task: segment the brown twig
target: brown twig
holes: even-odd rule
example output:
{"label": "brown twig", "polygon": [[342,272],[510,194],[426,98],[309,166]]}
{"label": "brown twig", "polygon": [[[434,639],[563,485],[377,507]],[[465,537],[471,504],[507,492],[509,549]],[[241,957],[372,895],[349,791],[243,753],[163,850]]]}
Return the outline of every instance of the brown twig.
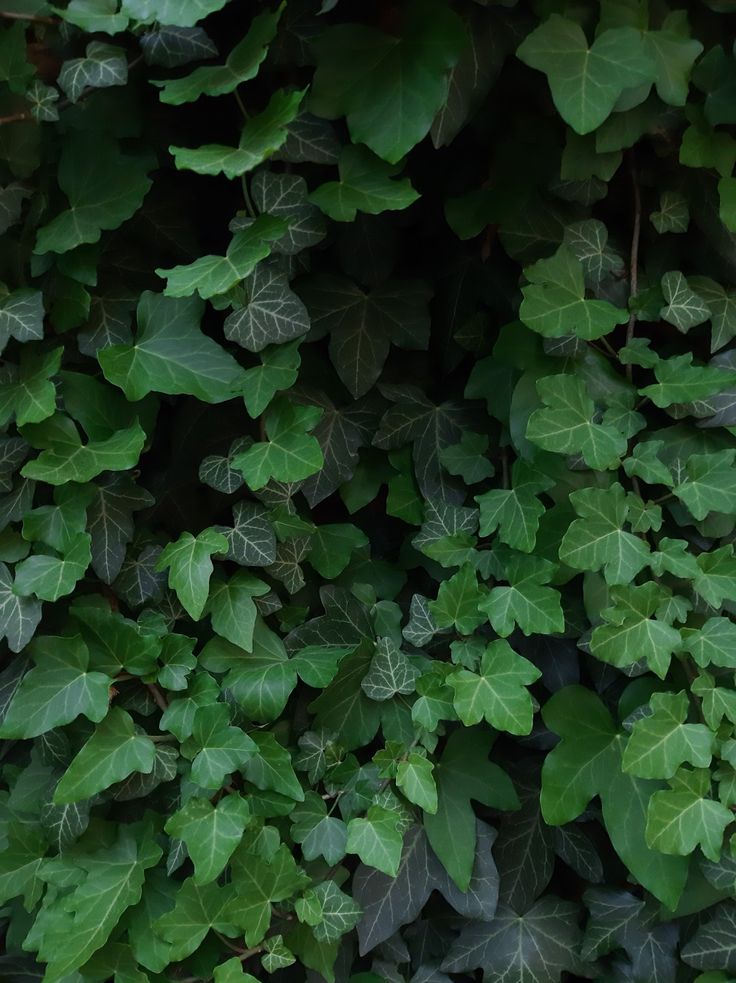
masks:
{"label": "brown twig", "polygon": [[33,117],[27,112],[20,112],[3,117],[0,117],[0,126],[11,124],[16,122],[31,121]]}
{"label": "brown twig", "polygon": [[164,712],[168,709],[168,703],[163,693],[156,683],[145,683],[145,685],[158,707]]}
{"label": "brown twig", "polygon": [[[638,289],[638,259],[641,228],[641,196],[636,169],[630,157],[629,162],[629,168],[632,182],[634,199],[634,215],[630,254],[630,278],[629,301],[637,295]],[[634,331],[637,319],[636,314],[631,311],[626,331],[626,346],[630,345],[634,336]],[[626,367],[626,375],[630,382],[633,375],[633,365],[629,363]]]}
{"label": "brown twig", "polygon": [[10,20],[44,24],[51,26],[57,25],[58,21],[52,17],[28,13],[8,11],[0,11],[0,17]]}

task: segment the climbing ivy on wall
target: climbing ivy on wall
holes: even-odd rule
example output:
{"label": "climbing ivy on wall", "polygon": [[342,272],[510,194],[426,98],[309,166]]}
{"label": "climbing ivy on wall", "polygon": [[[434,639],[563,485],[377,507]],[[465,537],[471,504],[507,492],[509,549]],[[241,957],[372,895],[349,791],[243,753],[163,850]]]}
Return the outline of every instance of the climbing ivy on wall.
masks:
{"label": "climbing ivy on wall", "polygon": [[374,983],[546,983],[588,978],[617,983],[725,983],[736,978],[736,197],[736,4],[727,0],[604,0],[582,4],[560,0],[273,0],[6,0],[0,4],[0,946],[0,978],[8,983],[251,983],[255,980]]}

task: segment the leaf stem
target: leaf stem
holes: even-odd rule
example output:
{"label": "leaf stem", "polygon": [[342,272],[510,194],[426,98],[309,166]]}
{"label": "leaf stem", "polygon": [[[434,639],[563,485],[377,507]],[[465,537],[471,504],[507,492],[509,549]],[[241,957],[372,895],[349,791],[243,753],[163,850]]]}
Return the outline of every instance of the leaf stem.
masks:
{"label": "leaf stem", "polygon": [[29,121],[33,120],[29,112],[19,112],[4,117],[0,117],[0,126],[11,124],[15,122]]}
{"label": "leaf stem", "polygon": [[60,22],[56,19],[46,16],[28,13],[9,11],[0,11],[0,17],[10,20],[30,22],[43,24],[53,26]]}
{"label": "leaf stem", "polygon": [[156,683],[145,683],[145,685],[158,707],[164,712],[168,709],[168,701]]}
{"label": "leaf stem", "polygon": [[258,213],[251,198],[247,183],[247,177],[244,173],[241,178],[241,183],[245,207],[248,214],[251,218],[256,218]]}
{"label": "leaf stem", "polygon": [[[637,172],[631,157],[629,157],[629,170],[633,187],[634,203],[634,214],[630,254],[630,278],[629,301],[637,295],[638,285],[639,246],[641,229],[641,196]],[[634,331],[637,319],[636,314],[631,311],[626,331],[626,346],[630,345],[634,336]],[[633,365],[629,363],[626,367],[627,380],[631,381],[633,374]]]}

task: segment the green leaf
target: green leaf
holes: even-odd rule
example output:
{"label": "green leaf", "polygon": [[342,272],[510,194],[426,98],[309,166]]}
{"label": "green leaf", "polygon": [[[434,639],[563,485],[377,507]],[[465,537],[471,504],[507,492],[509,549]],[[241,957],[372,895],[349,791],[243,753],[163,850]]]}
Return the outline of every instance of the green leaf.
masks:
{"label": "green leaf", "polygon": [[284,234],[286,226],[282,220],[266,215],[261,215],[245,228],[235,233],[224,256],[210,255],[202,256],[190,264],[177,266],[169,269],[157,268],[156,274],[167,281],[164,293],[167,297],[188,297],[197,292],[203,300],[225,293],[252,273],[258,263],[271,253],[271,242]]}
{"label": "green leaf", "polygon": [[[302,177],[292,174],[270,172],[264,169],[254,175],[251,184],[251,191],[255,205],[260,212],[265,212],[285,221],[288,227],[287,232],[274,244],[273,251],[284,255],[294,255],[319,243],[326,235],[326,222],[319,209],[308,201],[308,190],[306,182]],[[294,129],[293,124],[287,128],[291,135]],[[300,115],[295,122],[304,118]],[[331,158],[327,163],[335,162]]]}
{"label": "green leaf", "polygon": [[291,764],[290,752],[278,742],[272,733],[266,732],[255,732],[252,739],[256,747],[256,753],[243,765],[243,771],[247,779],[260,789],[275,791],[296,801],[303,801],[304,793]]}
{"label": "green leaf", "polygon": [[264,418],[264,425],[267,441],[255,443],[252,447],[235,457],[232,464],[240,470],[249,486],[256,491],[273,479],[286,482],[299,480],[317,472],[323,465],[323,456],[318,441],[307,432],[312,430],[322,414],[322,409],[312,406],[299,406],[280,397],[267,408]]}
{"label": "green leaf", "polygon": [[590,468],[605,470],[617,466],[626,449],[626,438],[617,428],[609,424],[595,422],[595,404],[588,394],[585,383],[582,379],[569,375],[556,375],[537,380],[537,389],[545,407],[532,413],[527,426],[526,438],[545,450],[566,454],[579,454]]}
{"label": "green leaf", "polygon": [[552,481],[532,469],[523,460],[517,460],[512,469],[512,487],[508,489],[493,489],[475,497],[480,509],[480,523],[479,532],[481,536],[489,536],[497,530],[499,539],[510,547],[528,553],[534,549],[540,518],[545,514],[545,506],[537,497],[541,492],[548,491],[553,485]]}
{"label": "green leaf", "polygon": [[247,800],[236,794],[229,794],[219,801],[215,807],[208,799],[196,798],[190,799],[181,809],[170,817],[166,824],[166,832],[184,841],[195,868],[194,883],[198,885],[208,884],[216,879],[225,867],[241,839],[244,831],[250,820],[250,810]]}
{"label": "green leaf", "polygon": [[137,313],[139,327],[134,343],[105,347],[97,355],[106,379],[123,390],[127,399],[137,401],[151,392],[193,395],[206,402],[218,403],[233,398],[242,386],[245,375],[235,359],[199,329],[204,307],[198,298],[173,299],[146,291],[141,296]]}
{"label": "green leaf", "polygon": [[97,243],[103,230],[116,229],[139,209],[151,185],[147,173],[149,166],[145,159],[121,155],[116,145],[108,140],[94,140],[88,136],[81,136],[66,142],[59,166],[58,181],[69,202],[69,207],[37,231],[35,251],[40,254],[49,252],[66,253],[84,243]]}
{"label": "green leaf", "polygon": [[303,335],[309,330],[310,322],[306,307],[297,295],[290,289],[287,277],[278,263],[267,260],[259,263],[247,282],[248,302],[246,306],[235,310],[225,320],[224,329],[226,337],[250,351],[259,352],[269,345],[280,345]]}
{"label": "green leaf", "polygon": [[616,325],[625,323],[628,319],[627,313],[602,300],[586,300],[583,266],[568,246],[562,245],[552,257],[539,261],[523,270],[529,284],[522,289],[523,299],[519,312],[520,319],[531,329],[548,338],[557,338],[572,334],[589,341],[597,339],[611,332]]}
{"label": "green leaf", "polygon": [[322,856],[329,866],[338,863],[346,853],[347,831],[345,824],[341,819],[327,814],[327,805],[316,792],[306,792],[304,801],[296,805],[290,815],[292,823],[291,834],[295,841],[301,845],[303,855],[306,860],[314,860]]}
{"label": "green leaf", "polygon": [[136,466],[147,436],[137,421],[131,427],[120,429],[106,440],[90,441],[83,446],[78,430],[71,420],[62,419],[50,434],[49,438],[39,456],[25,465],[20,474],[53,485],[62,485],[70,482],[85,483],[105,471],[110,472],[126,470]]}
{"label": "green leaf", "polygon": [[714,736],[704,724],[686,723],[689,706],[687,694],[682,690],[680,693],[655,693],[650,700],[651,715],[643,717],[635,722],[623,754],[623,766],[625,770],[642,778],[672,778],[682,763],[687,762],[698,768],[707,768],[710,762]]}
{"label": "green leaf", "polygon": [[0,737],[22,739],[34,737],[73,721],[81,714],[94,722],[100,722],[108,713],[110,678],[101,672],[89,671],[89,651],[79,635],[69,638],[44,637],[35,639],[28,650],[36,665],[23,678],[11,701],[10,706],[0,727]]}
{"label": "green leaf", "polygon": [[210,579],[213,569],[211,558],[212,554],[226,552],[228,545],[224,536],[212,529],[206,529],[195,537],[188,532],[182,533],[178,540],[166,546],[160,555],[155,568],[161,571],[168,569],[168,584],[175,591],[182,605],[190,616],[196,621],[201,617],[208,597]]}
{"label": "green leaf", "polygon": [[673,493],[685,504],[695,518],[700,520],[705,519],[709,512],[733,513],[736,509],[736,468],[733,463],[736,458],[736,451],[729,449],[711,454],[696,454],[689,457],[685,465],[686,471],[682,481],[673,489]]}
{"label": "green leaf", "polygon": [[253,598],[267,593],[269,589],[268,585],[245,571],[237,571],[227,582],[217,580],[212,584],[206,606],[206,610],[211,616],[213,629],[224,638],[241,649],[250,652],[253,646],[253,637],[257,613],[257,609]]}
{"label": "green leaf", "polygon": [[526,64],[546,74],[556,108],[565,121],[579,134],[591,133],[609,116],[624,90],[654,80],[656,73],[656,66],[644,43],[642,34],[630,27],[616,27],[601,32],[590,47],[581,27],[575,22],[554,13],[525,39],[517,50],[517,56]]}
{"label": "green leaf", "polygon": [[220,704],[201,706],[195,710],[192,727],[191,737],[184,747],[185,751],[193,752],[191,775],[193,781],[203,788],[216,789],[221,786],[226,776],[246,763],[256,752],[256,746],[251,738],[238,727],[229,725],[229,712],[227,706]]}
{"label": "green leaf", "polygon": [[5,375],[0,381],[0,420],[4,426],[15,415],[17,425],[22,426],[28,423],[39,423],[54,414],[56,398],[56,390],[51,378],[58,373],[63,349],[59,348],[43,351],[35,347],[29,346],[22,348],[19,367],[7,366]]}
{"label": "green leaf", "polygon": [[670,782],[670,790],[654,792],[650,801],[646,833],[648,845],[664,853],[683,856],[692,853],[699,844],[706,857],[716,862],[720,857],[724,830],[732,822],[732,813],[727,807],[709,797],[711,781],[710,772],[706,769],[689,770],[682,768]]}
{"label": "green leaf", "polygon": [[0,563],[0,632],[13,652],[20,652],[32,638],[41,619],[41,604],[33,598],[20,596],[15,590],[12,577],[8,568],[4,563]]}
{"label": "green leaf", "polygon": [[683,332],[707,321],[711,315],[710,309],[702,298],[690,288],[686,279],[680,271],[666,273],[662,278],[661,283],[662,291],[666,304],[660,311],[660,316]]}
{"label": "green leaf", "polygon": [[380,870],[393,878],[397,874],[401,857],[403,838],[398,828],[399,816],[393,811],[375,805],[370,807],[365,818],[352,818],[347,825],[347,852],[357,854],[363,863]]}
{"label": "green leaf", "polygon": [[87,799],[126,778],[133,772],[150,773],[153,767],[156,747],[147,736],[137,733],[133,719],[127,712],[117,707],[112,707],[93,734],[74,758],[56,787],[53,798],[54,804],[63,804]]}
{"label": "green leaf", "polygon": [[397,768],[396,783],[409,801],[417,805],[426,813],[435,814],[438,808],[438,800],[436,784],[433,775],[434,765],[432,761],[416,752],[411,752],[405,760],[400,761]]}
{"label": "green leaf", "polygon": [[177,891],[175,906],[156,920],[151,928],[169,945],[169,960],[183,960],[197,950],[210,929],[223,932],[232,937],[237,933],[229,912],[229,907],[233,899],[233,885],[221,887],[214,883],[198,886],[192,877],[185,880]]}
{"label": "green leaf", "polygon": [[21,288],[8,294],[0,304],[0,350],[4,348],[11,336],[21,342],[42,340],[43,336],[43,321],[44,315],[43,296],[41,291],[28,288]]}
{"label": "green leaf", "polygon": [[493,739],[488,729],[476,728],[470,729],[462,728],[451,733],[434,774],[438,792],[438,808],[436,814],[425,813],[423,819],[424,827],[433,850],[459,891],[466,892],[471,882],[476,848],[476,819],[470,800],[475,800],[494,809],[514,810],[519,808],[519,799],[509,776],[496,764],[487,759]]}
{"label": "green leaf", "polygon": [[484,593],[478,583],[476,573],[471,564],[464,564],[457,573],[440,584],[437,599],[429,603],[429,610],[438,628],[454,626],[461,635],[470,634],[483,623],[484,617],[479,611],[479,604],[484,597]]}
{"label": "green leaf", "polygon": [[526,687],[537,680],[541,675],[540,671],[527,660],[517,654],[505,640],[497,640],[486,647],[482,659],[479,673],[461,669],[447,677],[447,682],[454,692],[453,702],[459,717],[466,726],[472,726],[484,719],[494,728],[516,734],[527,734],[531,731],[533,714],[532,698]]}
{"label": "green leaf", "polygon": [[[224,65],[199,67],[189,75],[179,79],[152,82],[162,89],[159,96],[162,102],[175,106],[194,101],[202,95],[217,96],[232,92],[242,83],[255,77],[268,51],[268,46],[275,36],[283,6],[273,11],[266,11],[255,16],[246,35],[231,51]],[[175,24],[178,16],[196,3],[201,12],[203,0],[189,0],[184,6],[173,0],[167,0],[167,6],[171,6],[171,20],[156,16],[156,10],[153,6],[154,0],[125,0],[126,3],[151,3],[151,14],[163,24]],[[210,0],[210,8],[215,1],[218,6],[223,6],[222,0]],[[156,6],[160,6],[160,0],[156,0]]]}
{"label": "green leaf", "polygon": [[[638,587],[612,586],[610,593],[611,606],[600,612],[605,624],[597,625],[593,631],[590,641],[591,650],[597,658],[623,669],[645,659],[651,670],[661,678],[665,677],[669,668],[672,654],[678,652],[681,644],[681,634],[668,621],[661,610],[669,598],[669,592],[660,588],[655,582],[651,581]],[[646,777],[666,777],[662,776],[641,776]]]}
{"label": "green leaf", "polygon": [[402,21],[401,35],[393,36],[371,27],[355,24],[342,24],[329,30],[316,45],[317,66],[310,98],[310,110],[327,119],[346,116],[352,143],[364,143],[385,160],[394,164],[428,133],[437,112],[444,103],[448,92],[448,71],[454,66],[468,41],[462,22],[452,10],[438,3],[412,3]]}
{"label": "green leaf", "polygon": [[672,233],[679,234],[687,231],[690,219],[690,213],[687,198],[679,192],[666,190],[660,193],[660,205],[659,210],[651,213],[650,220],[659,234]]}
{"label": "green leaf", "polygon": [[293,342],[268,347],[261,353],[261,365],[247,369],[244,374],[242,392],[248,414],[254,419],[262,414],[270,404],[277,392],[291,387],[296,381],[300,364],[299,339]]}
{"label": "green leaf", "polygon": [[58,76],[58,83],[64,93],[72,103],[77,102],[85,91],[91,88],[96,89],[124,85],[128,78],[128,66],[125,52],[122,48],[93,40],[87,46],[85,56],[65,61]]}
{"label": "green leaf", "polygon": [[488,438],[484,435],[469,432],[465,432],[458,444],[441,449],[439,455],[441,463],[451,474],[461,476],[467,484],[474,484],[494,474],[494,467],[485,455],[488,450]]}
{"label": "green leaf", "polygon": [[683,651],[688,652],[699,666],[704,668],[710,665],[727,668],[736,668],[736,625],[725,617],[712,617],[707,620],[700,629],[685,628],[682,632],[683,642]]}
{"label": "green leaf", "polygon": [[320,186],[309,195],[309,201],[318,206],[329,218],[339,222],[353,222],[358,212],[374,215],[391,210],[403,210],[416,201],[419,195],[412,186],[408,178],[397,179],[395,175],[401,166],[394,163],[386,163],[361,146],[350,145],[342,149],[338,163],[339,181],[330,181]]}
{"label": "green leaf", "polygon": [[240,177],[255,168],[279,149],[287,138],[286,126],[297,116],[305,91],[289,92],[285,90],[279,90],[273,94],[266,108],[259,114],[245,122],[237,148],[216,144],[210,144],[191,149],[175,146],[168,148],[174,157],[177,169],[193,171],[198,174],[213,175],[223,174],[230,179]]}
{"label": "green leaf", "polygon": [[377,639],[376,648],[368,670],[361,683],[361,688],[369,699],[377,701],[388,700],[399,694],[407,695],[413,692],[419,671],[411,664],[406,655],[391,638],[385,636]]}
{"label": "green leaf", "polygon": [[571,523],[560,544],[559,555],[562,561],[575,569],[596,571],[602,569],[607,583],[613,585],[630,583],[636,575],[648,563],[649,549],[645,542],[624,529],[630,506],[620,485],[614,484],[609,489],[584,488],[572,493],[569,498],[578,517]]}
{"label": "green leaf", "polygon": [[704,398],[732,387],[736,382],[736,372],[714,366],[700,366],[692,365],[692,353],[686,354],[659,361],[654,368],[657,384],[647,386],[639,390],[642,395],[650,398],[657,407],[665,408],[675,403],[684,403]]}
{"label": "green leaf", "polygon": [[54,601],[72,592],[77,582],[82,578],[91,561],[90,538],[87,533],[80,533],[71,540],[63,555],[59,557],[37,553],[20,562],[15,568],[15,592],[23,597],[34,594],[41,600]]}
{"label": "green leaf", "polygon": [[479,609],[485,613],[497,634],[504,638],[509,636],[517,625],[525,635],[540,634],[546,635],[563,632],[565,625],[559,593],[546,585],[556,571],[554,565],[540,558],[520,555],[511,559],[504,572],[504,579],[509,580],[509,586],[494,586],[488,595],[479,602]]}

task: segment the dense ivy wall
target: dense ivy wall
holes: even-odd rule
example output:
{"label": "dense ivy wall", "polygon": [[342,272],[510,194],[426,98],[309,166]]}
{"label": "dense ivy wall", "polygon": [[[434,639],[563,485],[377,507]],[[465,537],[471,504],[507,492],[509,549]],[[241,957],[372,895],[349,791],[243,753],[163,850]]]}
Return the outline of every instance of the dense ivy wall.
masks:
{"label": "dense ivy wall", "polygon": [[725,983],[736,978],[736,556],[736,61],[732,52],[736,5],[728,0],[568,0],[288,0],[0,0],[0,739],[0,978],[7,983],[250,983],[254,981],[555,983],[586,978],[619,983]]}

